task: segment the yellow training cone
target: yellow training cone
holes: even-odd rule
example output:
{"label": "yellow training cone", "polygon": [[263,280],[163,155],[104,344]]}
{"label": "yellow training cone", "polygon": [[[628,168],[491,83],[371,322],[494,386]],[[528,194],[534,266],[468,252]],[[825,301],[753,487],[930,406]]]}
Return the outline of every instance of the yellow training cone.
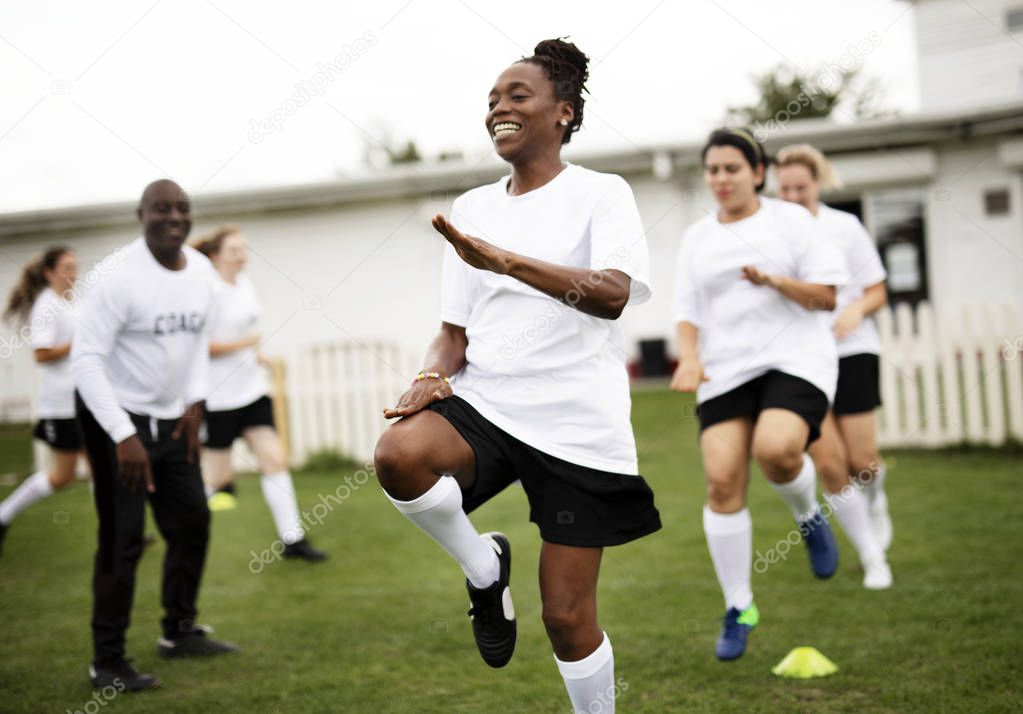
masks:
{"label": "yellow training cone", "polygon": [[838,667],[814,647],[795,647],[778,665],[771,670],[774,674],[782,677],[804,679],[829,675],[838,671]]}

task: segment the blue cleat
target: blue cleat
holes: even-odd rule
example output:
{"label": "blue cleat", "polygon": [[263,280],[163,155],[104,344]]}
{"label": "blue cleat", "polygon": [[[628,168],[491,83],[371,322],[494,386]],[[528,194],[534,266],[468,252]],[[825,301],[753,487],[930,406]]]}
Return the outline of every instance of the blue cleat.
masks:
{"label": "blue cleat", "polygon": [[836,571],[838,564],[838,548],[834,535],[825,517],[818,511],[809,518],[800,522],[799,527],[806,544],[811,567],[817,578],[824,579],[830,578]]}
{"label": "blue cleat", "polygon": [[729,608],[725,614],[721,633],[716,643],[715,652],[718,659],[724,661],[736,660],[744,654],[749,632],[759,623],[759,612],[755,604],[751,603],[749,607],[741,611],[734,607]]}

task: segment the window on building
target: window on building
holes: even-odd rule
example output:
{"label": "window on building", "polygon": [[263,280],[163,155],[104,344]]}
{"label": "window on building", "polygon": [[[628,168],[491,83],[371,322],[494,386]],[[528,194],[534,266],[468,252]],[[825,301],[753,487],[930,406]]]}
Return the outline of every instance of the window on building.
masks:
{"label": "window on building", "polygon": [[1006,10],[1006,27],[1009,32],[1023,32],[1023,6],[1012,7]]}
{"label": "window on building", "polygon": [[1010,211],[1010,201],[1008,189],[1003,188],[987,190],[984,193],[984,207],[986,216],[1001,216],[1008,215]]}
{"label": "window on building", "polygon": [[881,258],[888,274],[887,285],[891,304],[907,302],[914,306],[921,301],[929,299],[929,290],[927,278],[926,243],[924,219],[925,211],[924,193],[922,189],[901,189],[873,193],[867,196],[869,223],[868,227],[875,238]]}

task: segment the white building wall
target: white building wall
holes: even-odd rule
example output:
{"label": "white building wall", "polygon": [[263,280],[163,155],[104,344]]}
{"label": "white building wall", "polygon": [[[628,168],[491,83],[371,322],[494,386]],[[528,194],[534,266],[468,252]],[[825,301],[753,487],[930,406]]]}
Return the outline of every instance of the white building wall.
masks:
{"label": "white building wall", "polygon": [[1022,0],[920,0],[914,4],[922,111],[926,112],[990,106],[1020,100],[1023,96],[1023,54],[1019,45],[1023,42],[1023,32],[1010,33],[1006,26],[1006,11],[1014,8],[1023,9]]}

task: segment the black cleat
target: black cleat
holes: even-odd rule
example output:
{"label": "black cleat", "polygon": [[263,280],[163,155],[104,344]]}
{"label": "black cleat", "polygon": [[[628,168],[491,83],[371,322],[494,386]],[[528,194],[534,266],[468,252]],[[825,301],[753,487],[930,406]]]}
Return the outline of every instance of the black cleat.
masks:
{"label": "black cleat", "polygon": [[207,636],[207,632],[212,631],[208,626],[199,625],[182,637],[173,640],[163,637],[159,638],[157,652],[161,657],[168,658],[200,657],[232,653],[238,651],[238,647],[231,643],[217,640]]}
{"label": "black cleat", "polygon": [[511,559],[510,544],[506,536],[496,531],[481,536],[489,540],[497,553],[500,565],[498,580],[486,589],[475,589],[468,580],[466,583],[471,603],[469,613],[477,646],[484,661],[491,667],[500,668],[509,662],[515,649],[517,629],[509,585]]}
{"label": "black cleat", "polygon": [[307,539],[303,539],[292,544],[286,544],[282,553],[284,558],[296,558],[305,560],[308,562],[320,562],[326,559],[326,553],[313,547]]}
{"label": "black cleat", "polygon": [[152,675],[138,672],[132,667],[129,660],[125,659],[117,663],[102,666],[91,663],[89,667],[89,676],[93,687],[98,688],[114,687],[117,691],[138,692],[158,688],[161,683],[159,679]]}

